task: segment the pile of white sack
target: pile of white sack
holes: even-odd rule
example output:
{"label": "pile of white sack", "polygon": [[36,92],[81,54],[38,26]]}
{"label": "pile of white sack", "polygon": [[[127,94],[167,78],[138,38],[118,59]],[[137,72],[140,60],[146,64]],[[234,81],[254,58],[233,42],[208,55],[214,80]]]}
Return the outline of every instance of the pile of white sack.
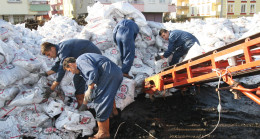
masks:
{"label": "pile of white sack", "polygon": [[[67,72],[59,87],[66,96],[62,98],[56,91],[52,93],[48,101],[44,101],[44,97],[45,87],[49,87],[55,78],[55,75],[47,77],[39,77],[39,73],[48,71],[54,63],[54,60],[41,55],[40,50],[41,43],[48,41],[52,43],[57,43],[65,40],[74,38],[87,39],[97,45],[104,55],[121,67],[120,54],[117,47],[113,41],[112,34],[113,29],[118,21],[128,17],[133,17],[138,25],[140,30],[135,42],[136,46],[136,56],[132,67],[130,73],[134,78],[134,80],[124,78],[115,98],[117,107],[122,110],[128,105],[133,102],[135,97],[141,93],[142,84],[144,79],[160,71],[168,65],[168,60],[164,59],[159,61],[155,61],[155,56],[162,51],[167,49],[168,42],[162,39],[158,34],[160,28],[173,29],[178,29],[190,32],[198,38],[204,51],[194,49],[190,51],[193,55],[188,54],[187,57],[191,57],[218,48],[245,37],[258,33],[260,29],[260,14],[257,14],[252,17],[246,17],[235,19],[220,19],[194,20],[183,23],[159,23],[151,21],[147,21],[142,13],[129,4],[124,2],[120,2],[109,5],[103,5],[99,2],[88,8],[87,26],[79,26],[75,21],[70,18],[56,15],[42,27],[38,27],[38,30],[30,30],[25,28],[25,24],[13,25],[0,19],[0,120],[0,138],[18,138],[22,136],[30,136],[38,138],[66,138],[71,139],[76,138],[81,132],[83,136],[92,134],[95,124],[95,119],[89,111],[79,112],[75,109],[78,106],[74,95],[75,89],[72,81],[74,74]],[[258,76],[242,78],[239,81],[251,84],[259,83],[260,79]]]}

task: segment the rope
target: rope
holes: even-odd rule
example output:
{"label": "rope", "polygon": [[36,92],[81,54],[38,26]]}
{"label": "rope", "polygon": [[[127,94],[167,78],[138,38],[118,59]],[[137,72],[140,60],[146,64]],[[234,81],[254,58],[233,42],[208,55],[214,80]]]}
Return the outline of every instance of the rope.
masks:
{"label": "rope", "polygon": [[116,139],[116,136],[119,129],[121,125],[125,123],[126,122],[121,122],[123,123],[120,123],[119,127],[118,127],[116,132],[114,136],[114,139]]}
{"label": "rope", "polygon": [[221,99],[219,89],[220,84],[221,80],[221,78],[225,75],[229,73],[231,75],[229,71],[228,72],[229,65],[225,70],[225,72],[222,76],[221,71],[215,70],[217,69],[211,69],[216,72],[217,76],[219,77],[218,86],[218,95],[219,103],[217,108],[218,110],[218,121],[214,129],[209,133],[201,137],[202,138],[204,138],[210,135],[216,130],[219,125],[221,117],[221,107],[222,109],[221,104]]}
{"label": "rope", "polygon": [[[142,128],[142,127],[135,123],[135,125],[142,129],[144,131],[149,134],[149,136],[153,137],[154,139],[158,139],[155,137],[150,133],[146,130]],[[116,139],[117,133],[122,124],[126,123],[124,122],[120,123],[120,125],[118,127],[116,132],[114,136],[114,139]]]}

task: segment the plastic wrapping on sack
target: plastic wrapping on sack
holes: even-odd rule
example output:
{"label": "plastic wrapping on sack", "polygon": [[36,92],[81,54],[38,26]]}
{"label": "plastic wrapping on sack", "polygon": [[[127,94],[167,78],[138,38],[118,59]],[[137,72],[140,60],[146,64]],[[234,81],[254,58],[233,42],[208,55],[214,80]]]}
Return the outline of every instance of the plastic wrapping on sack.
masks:
{"label": "plastic wrapping on sack", "polygon": [[37,127],[41,126],[44,122],[48,120],[49,118],[46,114],[36,111],[29,109],[24,109],[24,110],[18,113],[17,113],[16,117],[18,121],[21,126],[21,128],[36,127]]}
{"label": "plastic wrapping on sack", "polygon": [[149,27],[150,25],[151,28],[155,28],[160,29],[165,28],[163,24],[158,22],[151,21],[147,21]]}
{"label": "plastic wrapping on sack", "polygon": [[119,88],[115,97],[116,107],[120,109],[121,110],[122,110],[127,106],[133,102],[134,102],[135,90],[135,88],[136,84],[134,80],[126,78],[123,78],[123,80]]}
{"label": "plastic wrapping on sack", "polygon": [[19,89],[16,87],[9,87],[11,88],[1,89],[0,90],[0,108],[6,105],[6,103],[7,103],[12,99],[19,93]]}
{"label": "plastic wrapping on sack", "polygon": [[38,74],[34,74],[33,73],[29,74],[29,76],[22,79],[16,82],[15,84],[20,85],[28,84],[29,85],[33,85],[39,81],[39,77]]}
{"label": "plastic wrapping on sack", "polygon": [[40,88],[50,87],[52,85],[52,81],[48,80],[49,79],[45,77],[42,77],[38,80],[37,84],[34,85],[37,86]]}
{"label": "plastic wrapping on sack", "polygon": [[16,82],[16,81],[28,76],[29,74],[29,72],[22,68],[21,67],[10,64],[6,65],[6,66],[1,68],[0,71],[0,87],[3,88],[7,87],[7,86],[12,84]]}
{"label": "plastic wrapping on sack", "polygon": [[99,2],[96,3],[92,6],[88,6],[87,9],[89,14],[86,18],[85,21],[86,21],[91,24],[99,21],[103,19],[107,19],[112,17],[108,16],[112,14],[112,12],[116,9],[112,6],[108,5],[104,5]]}
{"label": "plastic wrapping on sack", "polygon": [[47,102],[45,102],[43,108],[46,113],[51,117],[53,118],[55,116],[59,114],[63,111],[64,104],[63,101],[62,101],[58,99],[49,98]]}
{"label": "plastic wrapping on sack", "polygon": [[7,117],[3,119],[0,120],[0,139],[1,137],[6,139],[9,138],[20,138],[18,137],[22,135],[20,131],[19,124],[15,117],[11,116],[10,116],[8,117]]}
{"label": "plastic wrapping on sack", "polygon": [[12,61],[14,57],[15,51],[16,50],[12,48],[7,46],[7,44],[0,40],[0,52],[3,57],[4,55],[4,62],[2,59],[2,63],[1,61],[0,65],[6,64],[10,64]]}
{"label": "plastic wrapping on sack", "polygon": [[204,49],[196,43],[189,49],[189,50],[185,57],[184,57],[183,61],[185,61],[193,58],[203,54],[205,53]]}
{"label": "plastic wrapping on sack", "polygon": [[35,56],[29,53],[29,52],[22,48],[23,49],[20,49],[17,53],[16,51],[15,56],[12,62],[14,65],[22,67],[28,71],[30,72],[35,71],[39,69],[40,69],[41,65],[41,64]]}
{"label": "plastic wrapping on sack", "polygon": [[155,39],[156,46],[160,49],[165,50],[169,49],[168,48],[168,41],[166,41],[158,35],[157,35]]}
{"label": "plastic wrapping on sack", "polygon": [[100,50],[105,50],[113,46],[113,39],[111,33],[112,35],[112,29],[105,28],[107,29],[100,29],[100,31],[99,32],[95,32],[92,37],[91,40]]}
{"label": "plastic wrapping on sack", "polygon": [[78,105],[76,98],[77,97],[65,97],[64,104],[65,102],[65,105],[73,108],[76,109]]}
{"label": "plastic wrapping on sack", "polygon": [[10,100],[14,98],[19,92],[19,88],[17,87],[9,87],[11,88],[0,89],[0,99],[3,100]]}
{"label": "plastic wrapping on sack", "polygon": [[149,45],[147,46],[153,46],[154,45],[156,41],[154,36],[153,35],[149,36],[145,35],[146,34],[142,34],[142,37],[144,41]]}
{"label": "plastic wrapping on sack", "polygon": [[75,37],[82,29],[82,27],[78,25],[76,21],[69,17],[67,17],[59,15],[53,15],[51,19],[47,22],[45,22],[44,26],[38,26],[37,31],[40,35],[41,35],[46,39],[53,40],[55,44],[58,43],[63,40],[75,38]]}
{"label": "plastic wrapping on sack", "polygon": [[44,89],[38,87],[34,87],[34,88],[22,90],[20,92],[10,103],[10,104],[7,105],[10,106],[20,106],[36,103],[40,103],[44,98],[43,99],[44,93]]}
{"label": "plastic wrapping on sack", "polygon": [[49,116],[53,118],[55,116],[59,114],[63,111],[64,104],[62,100],[57,99],[49,98],[47,102],[45,102],[43,108],[44,110],[48,115]]}
{"label": "plastic wrapping on sack", "polygon": [[60,84],[61,88],[65,95],[66,96],[74,96],[75,94],[76,89],[75,88],[73,81],[74,75],[72,72],[66,72]]}
{"label": "plastic wrapping on sack", "polygon": [[[0,25],[0,40],[5,40],[9,38],[9,37],[13,35],[12,33],[8,28],[1,26],[1,23]],[[2,24],[3,19],[2,21],[0,21]],[[8,24],[7,21],[6,23]]]}
{"label": "plastic wrapping on sack", "polygon": [[71,107],[65,107],[65,109],[56,121],[55,124],[56,128],[59,129],[66,129],[70,131],[76,131],[83,130],[82,135],[82,136],[89,135],[93,134],[93,129],[96,125],[96,122],[91,112],[87,111],[78,112],[75,110],[71,109]]}
{"label": "plastic wrapping on sack", "polygon": [[153,68],[155,67],[155,56],[153,54],[149,53],[145,54],[147,55],[144,55],[143,63],[144,63],[150,67]]}
{"label": "plastic wrapping on sack", "polygon": [[51,70],[52,66],[54,65],[55,61],[54,59],[51,59],[45,56],[40,55],[36,55],[37,59],[39,60],[41,64],[41,68],[40,71],[42,72],[46,72],[50,70]]}
{"label": "plastic wrapping on sack", "polygon": [[40,112],[44,111],[42,110],[42,106],[39,104],[30,104],[32,105],[18,106],[6,106],[0,109],[0,119],[4,118],[6,116],[16,116],[17,114],[18,113],[19,113],[25,109],[35,110],[33,111],[37,112],[35,111]]}
{"label": "plastic wrapping on sack", "polygon": [[157,61],[155,61],[155,73],[158,73],[169,66],[168,61],[168,59],[166,58],[162,58],[164,59],[161,59]]}
{"label": "plastic wrapping on sack", "polygon": [[135,8],[134,7],[134,6],[126,2],[115,2],[117,3],[113,3],[112,6],[113,6],[117,9],[124,15],[129,15],[129,16],[134,18],[136,23],[137,23],[138,26],[146,26],[147,24],[145,17],[140,11]]}
{"label": "plastic wrapping on sack", "polygon": [[153,68],[150,67],[145,65],[146,64],[143,64],[142,60],[138,58],[135,58],[134,61],[133,66],[131,68],[130,73],[133,75],[135,75],[139,73],[145,73],[149,75],[149,76],[153,74],[154,72]]}
{"label": "plastic wrapping on sack", "polygon": [[36,138],[39,139],[76,139],[77,133],[70,132],[66,131],[62,131],[57,129],[53,127],[49,127],[47,128],[43,128],[43,129],[38,135]]}
{"label": "plastic wrapping on sack", "polygon": [[119,50],[115,47],[111,47],[113,48],[108,48],[103,55],[107,57],[112,61],[118,65],[122,64],[121,63],[120,54]]}

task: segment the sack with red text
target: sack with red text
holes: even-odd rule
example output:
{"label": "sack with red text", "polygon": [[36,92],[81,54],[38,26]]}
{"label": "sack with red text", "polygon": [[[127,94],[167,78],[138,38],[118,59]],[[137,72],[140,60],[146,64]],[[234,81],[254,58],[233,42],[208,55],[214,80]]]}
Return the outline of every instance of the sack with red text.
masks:
{"label": "sack with red text", "polygon": [[134,97],[136,82],[134,80],[126,78],[123,78],[123,80],[119,88],[115,97],[116,105],[116,107],[120,109],[121,110],[122,110],[127,106],[133,102],[134,102]]}

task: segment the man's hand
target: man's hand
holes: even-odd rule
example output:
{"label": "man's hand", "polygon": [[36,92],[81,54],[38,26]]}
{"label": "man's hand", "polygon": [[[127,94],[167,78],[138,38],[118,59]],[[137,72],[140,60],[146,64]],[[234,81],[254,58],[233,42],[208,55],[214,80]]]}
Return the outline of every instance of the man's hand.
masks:
{"label": "man's hand", "polygon": [[42,77],[47,77],[48,75],[45,71],[44,73],[40,73],[39,76]]}
{"label": "man's hand", "polygon": [[165,58],[162,54],[161,59]]}
{"label": "man's hand", "polygon": [[88,109],[86,104],[82,104],[78,110],[79,111],[86,111]]}
{"label": "man's hand", "polygon": [[49,98],[51,93],[52,93],[52,90],[48,87],[43,88],[45,89],[44,96],[45,99],[48,99]]}
{"label": "man's hand", "polygon": [[51,87],[51,90],[54,91],[55,89],[59,84],[59,82],[55,81],[54,81]]}
{"label": "man's hand", "polygon": [[161,55],[160,57],[159,55],[155,57],[156,62],[157,61],[161,59]]}
{"label": "man's hand", "polygon": [[92,100],[91,95],[93,91],[93,89],[89,88],[88,89],[85,93],[84,98],[83,102],[84,100],[84,103],[88,102]]}

